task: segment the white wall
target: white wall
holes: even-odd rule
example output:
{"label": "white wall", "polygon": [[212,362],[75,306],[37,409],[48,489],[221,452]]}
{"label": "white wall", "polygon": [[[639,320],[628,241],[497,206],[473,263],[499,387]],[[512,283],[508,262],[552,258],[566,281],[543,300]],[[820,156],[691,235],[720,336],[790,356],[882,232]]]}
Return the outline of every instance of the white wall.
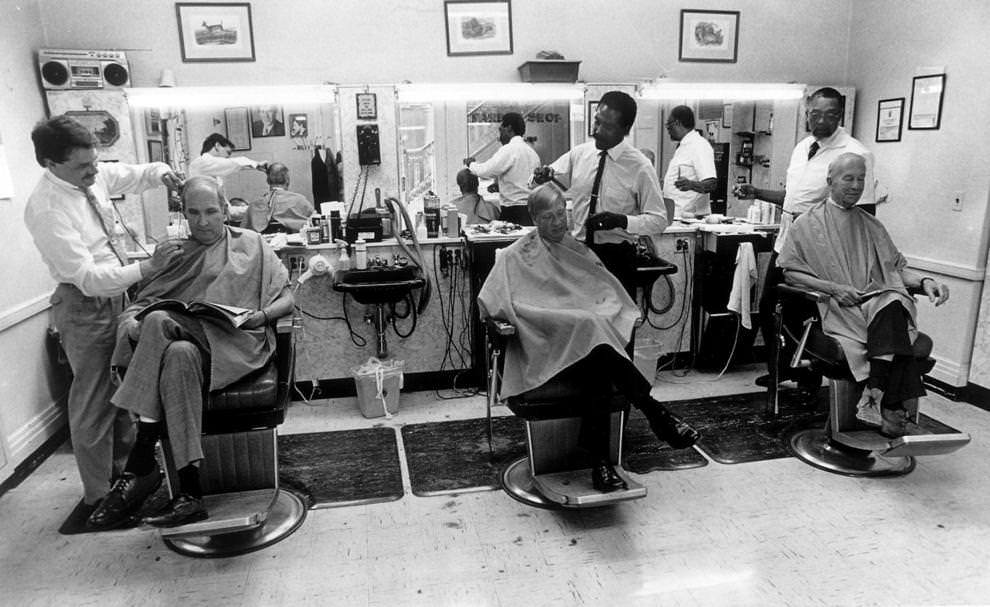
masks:
{"label": "white wall", "polygon": [[45,333],[48,323],[48,297],[54,284],[43,265],[22,220],[25,202],[42,171],[35,161],[30,136],[32,126],[46,115],[36,70],[36,50],[44,44],[41,16],[36,0],[3,3],[0,13],[0,50],[4,59],[0,66],[0,130],[10,171],[14,184],[14,198],[0,200],[0,240],[4,254],[0,263],[0,391],[4,403],[0,408],[0,480],[9,477],[14,468],[55,431],[63,418],[62,409],[56,405],[62,387],[49,386],[48,360],[45,351]]}
{"label": "white wall", "polygon": [[[969,378],[971,352],[987,258],[990,184],[987,159],[990,154],[987,125],[990,120],[990,50],[982,41],[985,27],[990,21],[990,4],[982,0],[875,0],[855,3],[850,35],[849,84],[858,88],[855,135],[876,153],[880,179],[887,185],[893,202],[877,212],[914,268],[945,281],[953,292],[950,302],[937,310],[925,303],[918,306],[921,329],[932,334],[936,344],[936,377],[963,386]],[[912,79],[924,66],[944,66],[947,75],[940,130],[907,130],[907,114],[910,108]],[[874,143],[878,99],[906,97],[904,130],[900,142]],[[965,192],[962,212],[952,212],[950,196],[957,190]],[[983,375],[976,383],[990,387],[990,361],[982,361]]]}

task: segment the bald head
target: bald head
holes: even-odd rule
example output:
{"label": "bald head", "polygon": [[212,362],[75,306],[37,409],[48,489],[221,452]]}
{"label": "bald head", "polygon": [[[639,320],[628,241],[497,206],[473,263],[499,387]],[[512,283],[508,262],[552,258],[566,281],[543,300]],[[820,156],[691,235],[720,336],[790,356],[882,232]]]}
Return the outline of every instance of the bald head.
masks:
{"label": "bald head", "polygon": [[185,181],[182,190],[182,198],[185,216],[187,220],[192,238],[202,244],[210,244],[220,239],[224,234],[224,222],[226,218],[226,202],[215,179],[211,177],[201,176],[196,176]]}
{"label": "bald head", "polygon": [[865,186],[866,172],[866,161],[861,155],[853,153],[844,153],[832,161],[828,168],[827,182],[832,200],[844,208],[850,208],[856,204],[862,195]]}

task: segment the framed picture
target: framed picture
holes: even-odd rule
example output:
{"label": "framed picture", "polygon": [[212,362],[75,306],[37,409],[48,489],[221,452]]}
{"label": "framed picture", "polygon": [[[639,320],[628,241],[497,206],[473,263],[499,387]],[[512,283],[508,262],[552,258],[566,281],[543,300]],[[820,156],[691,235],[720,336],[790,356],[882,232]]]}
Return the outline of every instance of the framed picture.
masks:
{"label": "framed picture", "polygon": [[363,120],[372,120],[377,119],[377,105],[376,94],[372,93],[356,93],[356,106],[357,118]]}
{"label": "framed picture", "polygon": [[722,128],[732,128],[733,122],[733,104],[723,104],[722,117]]}
{"label": "framed picture", "polygon": [[234,145],[234,151],[245,151],[251,149],[251,131],[248,108],[244,107],[239,107],[235,108],[225,108],[224,113],[227,133],[226,136]]}
{"label": "framed picture", "polygon": [[740,11],[721,11],[681,9],[680,29],[679,62],[720,62],[733,63],[737,62],[739,22]]}
{"label": "framed picture", "polygon": [[280,106],[270,105],[256,107],[251,109],[251,132],[252,138],[275,137],[285,136],[285,131],[283,111]]}
{"label": "framed picture", "polygon": [[120,129],[116,118],[108,112],[103,110],[91,111],[68,111],[64,114],[70,117],[81,123],[85,127],[96,137],[98,147],[109,147],[119,139],[120,135]]}
{"label": "framed picture", "polygon": [[146,110],[145,115],[145,127],[147,135],[157,135],[161,134],[161,116],[159,107]]}
{"label": "framed picture", "polygon": [[587,135],[589,138],[593,136],[594,124],[594,120],[600,101],[587,101]]}
{"label": "framed picture", "polygon": [[939,130],[945,83],[945,74],[934,74],[936,75],[918,76],[913,78],[910,115],[908,129],[913,130]]}
{"label": "framed picture", "polygon": [[509,0],[488,0],[480,1],[446,0],[444,5],[447,45],[447,56],[509,54],[513,53],[511,18],[511,9]]}
{"label": "framed picture", "polygon": [[240,61],[251,62],[255,61],[250,3],[176,3],[176,13],[178,24],[182,62],[235,62]]}
{"label": "framed picture", "polygon": [[160,162],[164,161],[163,144],[161,140],[147,140],[148,156],[148,162]]}
{"label": "framed picture", "polygon": [[308,114],[289,114],[289,133],[291,137],[297,137],[304,138],[308,136]]}
{"label": "framed picture", "polygon": [[882,99],[878,101],[876,142],[895,142],[900,141],[902,127],[905,99],[903,98]]}

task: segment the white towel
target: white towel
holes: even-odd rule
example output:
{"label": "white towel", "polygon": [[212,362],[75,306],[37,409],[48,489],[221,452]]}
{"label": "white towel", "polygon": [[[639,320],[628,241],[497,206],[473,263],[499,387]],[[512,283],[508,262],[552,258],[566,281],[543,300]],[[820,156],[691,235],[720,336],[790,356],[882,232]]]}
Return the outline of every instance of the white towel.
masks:
{"label": "white towel", "polygon": [[735,261],[736,265],[730,294],[727,306],[728,309],[740,315],[742,326],[747,329],[752,329],[751,313],[752,291],[758,275],[754,251],[752,243],[745,242],[739,244]]}

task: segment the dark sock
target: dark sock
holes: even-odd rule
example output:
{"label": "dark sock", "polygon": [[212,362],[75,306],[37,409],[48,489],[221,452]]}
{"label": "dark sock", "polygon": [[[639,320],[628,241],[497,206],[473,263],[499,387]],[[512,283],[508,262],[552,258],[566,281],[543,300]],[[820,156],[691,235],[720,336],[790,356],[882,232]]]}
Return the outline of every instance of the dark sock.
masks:
{"label": "dark sock", "polygon": [[199,499],[203,498],[203,493],[200,483],[198,467],[192,463],[178,470],[179,484],[179,492],[186,494],[194,498]]}
{"label": "dark sock", "polygon": [[138,476],[144,476],[156,470],[158,466],[155,456],[155,447],[161,432],[161,422],[147,422],[139,421],[136,440],[125,465],[124,472],[130,472]]}

